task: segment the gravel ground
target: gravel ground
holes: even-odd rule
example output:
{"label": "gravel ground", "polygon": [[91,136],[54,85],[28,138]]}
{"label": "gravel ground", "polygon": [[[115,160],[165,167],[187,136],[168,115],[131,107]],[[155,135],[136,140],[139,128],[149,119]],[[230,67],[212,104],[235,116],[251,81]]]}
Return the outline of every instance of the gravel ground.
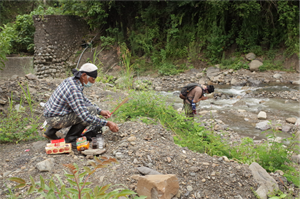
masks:
{"label": "gravel ground", "polygon": [[[149,125],[136,121],[119,124],[120,128],[119,132],[115,133],[108,130],[104,132],[104,136],[107,150],[102,156],[117,158],[119,164],[115,164],[107,168],[100,169],[95,172],[89,180],[95,185],[116,184],[123,184],[132,190],[136,189],[137,181],[137,177],[142,175],[136,168],[143,166],[153,169],[163,174],[174,174],[178,177],[180,186],[179,193],[173,198],[204,198],[219,199],[256,198],[252,190],[256,190],[259,186],[254,180],[248,165],[235,162],[222,157],[211,156],[194,152],[176,145],[173,141],[173,132],[168,131],[160,125]],[[16,144],[0,144],[0,157],[2,161],[0,163],[0,197],[5,198],[9,188],[13,187],[15,184],[7,180],[8,177],[19,177],[29,181],[29,175],[39,182],[39,176],[49,179],[55,174],[62,176],[66,169],[62,164],[75,163],[81,168],[85,166],[91,167],[92,159],[87,159],[86,156],[79,154],[75,151],[69,154],[47,155],[44,150],[47,140],[43,139],[39,141]],[[117,105],[111,103],[111,99],[125,98],[126,94],[120,91],[116,92],[110,91],[101,84],[99,84],[100,88],[91,88],[90,93],[90,97],[93,101],[97,101],[101,108],[110,110]],[[50,95],[53,89],[58,85],[61,80],[43,80],[38,83],[32,83],[32,87],[37,92],[31,97],[40,102],[44,102]],[[299,190],[287,182],[285,178],[278,173],[272,174],[282,191],[287,187],[294,190],[294,196],[291,198],[296,198]],[[54,169],[48,172],[40,172],[36,167],[37,163],[49,158],[54,158]],[[26,188],[16,191],[20,198],[33,198],[23,195]],[[14,89],[13,82],[2,82],[3,87],[10,87]],[[46,92],[39,92],[39,88],[48,88]],[[36,113],[41,114],[41,108],[36,107]],[[65,178],[62,180],[68,184]],[[237,133],[232,132],[234,136]]]}

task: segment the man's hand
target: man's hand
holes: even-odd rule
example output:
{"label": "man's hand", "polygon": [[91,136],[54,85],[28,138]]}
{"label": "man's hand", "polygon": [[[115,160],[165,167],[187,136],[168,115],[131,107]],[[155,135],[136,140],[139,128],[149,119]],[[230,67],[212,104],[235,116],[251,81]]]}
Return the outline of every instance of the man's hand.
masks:
{"label": "man's hand", "polygon": [[114,132],[118,132],[119,130],[119,128],[114,122],[108,121],[106,125],[107,126],[108,126],[110,130]]}
{"label": "man's hand", "polygon": [[193,101],[191,105],[192,105],[192,107],[193,113],[196,114],[196,105]]}
{"label": "man's hand", "polygon": [[110,117],[111,115],[110,111],[106,110],[101,110],[100,115],[104,116],[106,119]]}

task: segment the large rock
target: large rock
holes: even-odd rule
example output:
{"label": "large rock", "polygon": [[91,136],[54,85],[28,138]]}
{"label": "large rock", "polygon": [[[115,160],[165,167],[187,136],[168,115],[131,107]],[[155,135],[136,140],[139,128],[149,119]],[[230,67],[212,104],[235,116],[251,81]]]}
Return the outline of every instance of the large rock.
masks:
{"label": "large rock", "polygon": [[230,82],[231,85],[236,86],[242,86],[246,85],[247,82],[244,80],[237,80],[236,78],[232,78]]}
{"label": "large rock", "polygon": [[137,184],[137,188],[136,190],[139,196],[147,196],[147,199],[170,199],[177,194],[177,193],[179,189],[179,183],[177,178],[176,175],[172,174],[167,174],[169,175],[149,175],[144,177],[140,177]]}
{"label": "large rock", "polygon": [[256,57],[257,56],[253,53],[249,53],[245,56],[246,58],[246,59],[250,61],[255,59]]}
{"label": "large rock", "polygon": [[282,75],[278,73],[277,73],[272,76],[276,79],[278,79],[282,78]]}
{"label": "large rock", "polygon": [[264,121],[260,122],[256,124],[256,128],[262,130],[263,131],[267,130],[271,128],[270,123],[269,121]]}
{"label": "large rock", "polygon": [[47,159],[41,162],[37,163],[37,165],[36,166],[39,171],[44,172],[51,171],[53,169],[55,160],[52,158],[48,158],[50,159]]}
{"label": "large rock", "polygon": [[286,122],[290,123],[295,124],[297,120],[297,118],[288,118],[287,117]]}
{"label": "large rock", "polygon": [[273,190],[277,190],[279,189],[278,185],[274,179],[267,173],[265,169],[261,167],[258,163],[254,162],[249,166],[249,168],[251,171],[254,178],[260,186],[256,191],[256,192],[261,199],[266,199],[269,197],[267,196],[269,192],[273,192]]}
{"label": "large rock", "polygon": [[267,116],[266,112],[262,111],[260,111],[257,117],[259,119],[266,119],[267,117]]}
{"label": "large rock", "polygon": [[207,68],[207,69],[206,73],[208,78],[212,80],[214,77],[220,74],[220,69],[215,67],[211,67]]}
{"label": "large rock", "polygon": [[264,64],[258,60],[252,60],[249,65],[250,71],[258,71],[260,66],[261,66]]}

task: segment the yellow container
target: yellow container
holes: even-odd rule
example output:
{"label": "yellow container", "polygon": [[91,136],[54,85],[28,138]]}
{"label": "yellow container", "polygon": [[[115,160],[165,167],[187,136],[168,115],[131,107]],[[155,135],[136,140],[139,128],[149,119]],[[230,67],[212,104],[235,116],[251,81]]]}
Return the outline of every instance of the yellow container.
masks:
{"label": "yellow container", "polygon": [[77,138],[76,143],[78,152],[79,151],[83,151],[89,149],[89,143],[84,135],[83,137]]}

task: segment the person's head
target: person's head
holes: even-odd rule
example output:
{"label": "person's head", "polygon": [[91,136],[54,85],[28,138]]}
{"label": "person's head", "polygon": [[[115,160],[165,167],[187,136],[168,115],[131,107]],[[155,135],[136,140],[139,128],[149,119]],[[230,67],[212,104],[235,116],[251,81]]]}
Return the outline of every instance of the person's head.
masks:
{"label": "person's head", "polygon": [[205,91],[207,92],[205,93],[210,93],[214,92],[214,86],[212,85],[207,85]]}
{"label": "person's head", "polygon": [[80,73],[81,71],[80,82],[81,82],[83,86],[88,87],[92,86],[95,82],[95,80],[97,77],[97,69],[98,69],[94,64],[90,63],[85,63],[87,64],[83,64],[79,70]]}

